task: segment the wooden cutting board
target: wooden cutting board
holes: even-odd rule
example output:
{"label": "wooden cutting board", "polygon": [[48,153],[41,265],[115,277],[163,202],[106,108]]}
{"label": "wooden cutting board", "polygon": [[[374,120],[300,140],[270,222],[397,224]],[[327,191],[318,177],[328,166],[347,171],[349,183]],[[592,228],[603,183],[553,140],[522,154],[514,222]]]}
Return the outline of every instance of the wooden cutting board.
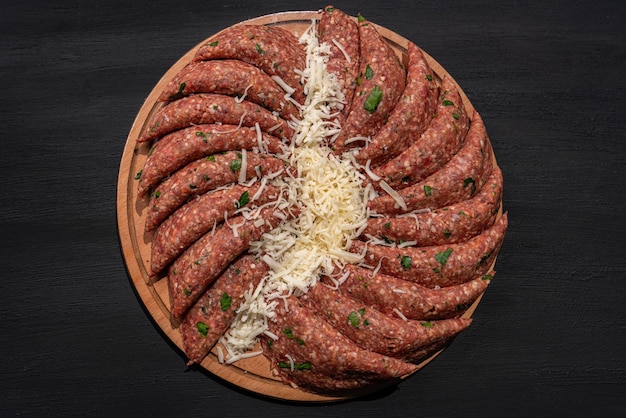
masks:
{"label": "wooden cutting board", "polygon": [[[137,115],[127,138],[120,164],[117,193],[117,218],[121,247],[129,275],[140,299],[155,322],[170,340],[182,351],[182,339],[176,322],[172,320],[166,277],[151,278],[148,274],[152,234],[144,232],[145,213],[147,199],[138,198],[136,174],[142,169],[151,146],[149,143],[137,144],[136,140],[152,116],[162,105],[157,99],[170,80],[185,66],[191,61],[197,49],[208,41],[203,40],[177,61],[163,76],[149,94]],[[372,388],[351,394],[334,397],[317,395],[300,390],[284,384],[270,372],[270,363],[265,357],[259,356],[239,361],[230,365],[220,364],[214,349],[201,364],[202,368],[232,384],[260,395],[285,400],[311,402],[332,402],[360,396],[382,388]],[[311,11],[278,13],[264,16],[246,21],[240,24],[276,25],[291,31],[298,36],[304,33],[314,19],[319,19],[321,13]],[[375,25],[378,30],[390,43],[399,57],[406,62],[407,39],[379,25]],[[453,80],[443,67],[424,51],[426,57],[439,82],[444,75]],[[457,86],[470,116],[472,114],[473,106],[458,84]],[[480,297],[463,316],[470,317],[480,301]],[[418,371],[436,357],[438,353],[419,364]]]}

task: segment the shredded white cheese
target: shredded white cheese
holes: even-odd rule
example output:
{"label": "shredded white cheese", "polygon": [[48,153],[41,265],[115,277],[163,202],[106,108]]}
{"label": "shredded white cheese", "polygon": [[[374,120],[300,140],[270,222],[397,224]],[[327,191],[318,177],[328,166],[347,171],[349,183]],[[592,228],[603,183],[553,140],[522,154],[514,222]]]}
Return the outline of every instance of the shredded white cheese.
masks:
{"label": "shredded white cheese", "polygon": [[[376,194],[371,187],[363,188],[364,175],[360,173],[352,157],[335,157],[328,146],[341,129],[333,119],[343,105],[344,97],[336,77],[325,70],[331,47],[325,43],[320,44],[315,33],[315,21],[300,39],[307,52],[307,67],[298,73],[302,77],[306,99],[304,104],[299,106],[301,119],[293,121],[296,133],[291,143],[280,156],[294,168],[294,174],[265,180],[280,189],[275,215],[284,220],[279,226],[251,244],[250,251],[270,266],[270,273],[254,290],[250,289],[244,296],[244,300],[230,329],[220,340],[227,352],[227,363],[234,361],[253,348],[262,334],[275,338],[268,330],[268,321],[273,319],[275,307],[290,295],[301,295],[317,283],[321,275],[329,275],[347,263],[361,263],[363,255],[349,252],[351,242],[364,230],[369,214],[366,203]],[[290,95],[294,90],[278,77],[273,79]],[[285,213],[295,211],[299,214],[289,220]],[[259,195],[266,185],[263,181],[255,197]],[[338,284],[346,279],[346,274],[338,280],[332,279]]]}

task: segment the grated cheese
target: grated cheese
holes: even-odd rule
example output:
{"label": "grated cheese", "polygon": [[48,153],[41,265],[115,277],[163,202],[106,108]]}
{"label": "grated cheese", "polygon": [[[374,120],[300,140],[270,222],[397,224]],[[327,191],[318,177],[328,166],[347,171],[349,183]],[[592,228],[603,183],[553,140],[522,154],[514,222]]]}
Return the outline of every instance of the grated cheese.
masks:
{"label": "grated cheese", "polygon": [[[376,194],[371,186],[363,187],[365,177],[359,170],[353,156],[340,157],[334,156],[329,146],[342,128],[333,120],[343,105],[344,97],[336,77],[325,70],[330,48],[329,44],[317,42],[314,21],[300,39],[307,52],[306,68],[296,72],[302,77],[306,98],[304,104],[298,104],[301,119],[291,121],[296,132],[291,142],[279,157],[292,167],[285,176],[263,177],[259,191],[252,198],[257,198],[268,183],[280,189],[276,201],[269,203],[277,209],[274,215],[284,220],[280,225],[251,244],[249,251],[269,266],[269,273],[254,290],[250,289],[244,294],[244,300],[230,329],[219,339],[227,352],[227,363],[235,361],[254,347],[261,335],[278,338],[268,330],[268,322],[275,317],[274,309],[280,303],[285,303],[288,296],[305,294],[311,286],[317,285],[321,275],[330,275],[347,263],[361,263],[364,255],[348,252],[352,241],[364,230],[369,214],[367,204]],[[277,76],[273,78],[290,97],[293,89]],[[349,277],[345,274],[338,279],[330,278],[337,285]],[[297,217],[288,218],[285,213],[296,213]],[[259,149],[263,148],[259,134]]]}

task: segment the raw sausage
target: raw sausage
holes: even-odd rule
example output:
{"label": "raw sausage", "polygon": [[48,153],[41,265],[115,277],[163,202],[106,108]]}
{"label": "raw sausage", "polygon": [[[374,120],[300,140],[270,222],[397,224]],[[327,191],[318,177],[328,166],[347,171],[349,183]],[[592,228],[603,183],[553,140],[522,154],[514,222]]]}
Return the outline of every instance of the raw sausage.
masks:
{"label": "raw sausage", "polygon": [[357,85],[350,107],[350,111],[336,140],[332,145],[336,153],[340,154],[356,145],[363,145],[362,140],[351,142],[352,138],[359,137],[370,137],[376,133],[388,118],[390,113],[404,90],[406,78],[406,73],[398,57],[387,41],[383,38],[372,24],[367,21],[361,21],[358,25],[359,29],[360,63]]}
{"label": "raw sausage", "polygon": [[215,154],[195,161],[187,165],[159,184],[153,193],[148,206],[145,227],[146,231],[150,231],[157,227],[163,220],[184,203],[188,198],[199,195],[221,186],[238,181],[240,170],[246,169],[246,179],[249,179],[283,171],[285,166],[283,161],[275,157],[253,153],[246,153],[247,165],[243,168],[243,152],[229,151],[222,154]]}
{"label": "raw sausage", "polygon": [[485,184],[473,198],[446,207],[423,213],[415,213],[410,216],[394,217],[375,217],[368,219],[367,226],[363,232],[362,236],[370,236],[398,243],[409,241],[416,241],[416,246],[427,246],[462,242],[478,234],[493,224],[499,211],[502,194],[503,181],[501,170],[496,166]]}
{"label": "raw sausage", "polygon": [[401,248],[370,244],[359,241],[353,241],[351,251],[357,253],[365,252],[363,262],[372,267],[381,266],[378,272],[411,281],[430,288],[438,286],[442,287],[460,284],[479,276],[487,273],[501,246],[506,232],[508,222],[506,212],[502,217],[492,226],[480,234],[462,243],[423,247],[411,247]]}
{"label": "raw sausage", "polygon": [[236,96],[241,100],[248,100],[266,108],[271,111],[279,113],[282,118],[288,120],[298,117],[298,110],[295,105],[284,98],[285,93],[274,80],[260,69],[243,61],[235,60],[213,60],[209,61],[193,62],[181,70],[170,82],[161,94],[159,101],[168,102],[193,94],[202,93],[214,93],[232,96]]}
{"label": "raw sausage", "polygon": [[[398,311],[408,319],[421,320],[437,320],[458,317],[485,291],[492,276],[481,276],[463,284],[437,289],[431,289],[405,280],[382,274],[372,274],[372,271],[349,263],[344,268],[344,272],[348,273],[347,278],[337,287],[340,293],[358,300],[386,314],[398,316]],[[328,283],[327,279],[323,279]]]}
{"label": "raw sausage", "polygon": [[430,321],[404,320],[384,314],[369,306],[330,289],[322,283],[309,290],[301,299],[305,305],[319,314],[342,333],[363,349],[412,362],[422,359],[424,350],[435,344],[447,341],[458,334],[470,325],[472,319],[466,318],[456,318],[437,321]]}
{"label": "raw sausage", "polygon": [[[268,321],[269,331],[278,336],[277,340],[266,340],[264,351],[271,357],[273,366],[284,380],[295,384],[304,389],[326,392],[338,389],[347,389],[350,384],[369,385],[397,379],[416,370],[415,365],[369,351],[360,348],[350,340],[339,332],[315,312],[302,305],[297,298],[291,296],[286,299],[287,304],[279,303],[275,310],[275,321]],[[293,360],[294,370],[290,369]]]}
{"label": "raw sausage", "polygon": [[[436,171],[449,161],[461,146],[469,128],[469,118],[466,112],[460,95],[453,83],[448,77],[444,77],[441,84],[441,90],[436,113],[430,124],[421,136],[398,156],[372,171],[395,190],[406,187],[419,181]],[[374,182],[374,187],[378,183]]]}
{"label": "raw sausage", "polygon": [[366,146],[362,148],[355,154],[355,158],[358,163],[365,165],[369,159],[372,168],[393,158],[399,154],[420,136],[431,122],[436,108],[439,89],[435,81],[432,71],[421,50],[414,43],[408,42],[408,56],[406,85],[403,93],[390,115],[387,121]]}
{"label": "raw sausage", "polygon": [[306,54],[304,49],[299,43],[298,39],[290,32],[278,26],[267,26],[242,24],[230,27],[213,36],[207,43],[199,48],[193,60],[198,61],[217,59],[239,59],[255,66],[271,76],[278,76],[294,90],[292,97],[300,104],[304,103],[303,85],[301,83],[301,77],[295,70],[304,70],[306,66],[305,58]]}
{"label": "raw sausage", "polygon": [[142,134],[137,141],[141,143],[157,139],[174,131],[195,125],[211,123],[219,123],[252,127],[258,123],[262,131],[285,140],[290,140],[295,132],[285,120],[275,115],[268,110],[254,103],[247,101],[239,102],[233,97],[209,93],[204,93],[185,97],[170,103],[166,105],[155,114]]}
{"label": "raw sausage", "polygon": [[260,194],[254,201],[250,201],[258,192],[261,186],[258,182],[251,186],[235,185],[231,188],[218,190],[204,194],[190,201],[176,211],[163,222],[159,226],[154,233],[151,248],[151,263],[150,272],[152,276],[156,275],[181,253],[194,242],[218,224],[222,223],[226,216],[232,216],[235,212],[244,207],[252,209],[279,198],[279,190],[275,186],[266,185]]}
{"label": "raw sausage", "polygon": [[326,42],[330,47],[329,59],[326,66],[326,70],[336,76],[337,80],[341,86],[345,102],[337,121],[341,124],[349,112],[356,86],[359,67],[360,56],[359,41],[359,30],[355,21],[349,16],[340,10],[331,6],[327,6],[324,10],[320,18],[319,27],[319,34],[320,42]]}
{"label": "raw sausage", "polygon": [[231,218],[228,224],[222,224],[213,231],[207,233],[192,245],[175,260],[170,267],[168,277],[168,283],[172,315],[176,318],[180,318],[205,290],[234,259],[248,249],[250,242],[257,240],[264,233],[269,231],[275,227],[284,219],[288,219],[293,215],[289,212],[284,213],[270,207],[262,210],[257,218],[265,221],[258,227],[255,220],[247,220],[241,215]]}
{"label": "raw sausage", "polygon": [[380,196],[368,202],[369,209],[378,214],[390,215],[424,209],[435,209],[471,198],[477,192],[481,189],[491,173],[493,166],[493,154],[491,144],[486,132],[485,127],[478,112],[474,111],[473,116],[467,136],[463,146],[446,165],[422,181],[402,189],[398,193],[406,205],[406,210],[400,207],[394,198],[386,194]]}
{"label": "raw sausage", "polygon": [[243,255],[227,268],[224,272],[190,309],[180,326],[184,351],[189,360],[188,365],[201,362],[222,335],[228,328],[236,316],[236,311],[244,300],[245,292],[256,287],[262,278],[268,273],[269,269],[265,263],[257,260],[251,255]]}
{"label": "raw sausage", "polygon": [[281,142],[278,138],[261,132],[261,144],[255,127],[238,127],[234,125],[212,124],[202,124],[175,131],[157,141],[147,157],[144,166],[138,175],[139,179],[138,190],[140,196],[145,196],[160,181],[185,165],[200,158],[220,152],[245,149],[258,151],[262,153],[265,149],[270,153],[276,154],[281,152]]}

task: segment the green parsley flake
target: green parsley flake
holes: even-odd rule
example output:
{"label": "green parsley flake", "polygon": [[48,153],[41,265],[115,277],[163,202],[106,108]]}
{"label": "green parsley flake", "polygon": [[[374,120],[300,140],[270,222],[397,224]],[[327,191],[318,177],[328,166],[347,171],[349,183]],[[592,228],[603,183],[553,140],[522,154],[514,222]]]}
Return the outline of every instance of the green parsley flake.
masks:
{"label": "green parsley flake", "polygon": [[293,333],[291,329],[287,327],[288,328],[284,328],[283,333],[288,338],[293,339],[294,337]]}
{"label": "green parsley flake", "polygon": [[371,80],[373,77],[374,73],[372,69],[368,63],[365,70],[365,77],[367,80]]}
{"label": "green parsley flake", "polygon": [[381,100],[382,100],[383,94],[382,90],[377,86],[375,86],[367,98],[364,103],[363,108],[370,113],[374,113],[379,105]]}
{"label": "green parsley flake", "polygon": [[434,324],[430,321],[425,321],[427,322],[423,322],[420,324],[426,328],[432,328]]}
{"label": "green parsley flake", "polygon": [[410,269],[412,265],[412,260],[410,256],[403,255],[399,255],[398,258],[400,259],[400,263],[403,269],[406,270]]}
{"label": "green parsley flake", "polygon": [[224,292],[221,297],[220,302],[220,307],[222,311],[226,311],[230,308],[232,301],[232,297],[225,292]]}
{"label": "green parsley flake", "polygon": [[242,163],[242,161],[238,159],[236,159],[231,161],[230,168],[233,173],[237,172],[241,169]]}
{"label": "green parsley flake", "polygon": [[246,205],[249,201],[249,193],[246,189],[241,195],[239,199],[235,204],[236,209],[237,208],[240,208]]}
{"label": "green parsley flake", "polygon": [[444,267],[450,255],[452,254],[453,250],[452,248],[447,248],[449,249],[440,252],[435,255],[434,257],[438,263],[439,262]]}
{"label": "green parsley flake", "polygon": [[442,103],[443,106],[454,106],[454,103],[452,101],[448,100],[443,100]]}
{"label": "green parsley flake", "polygon": [[424,192],[425,196],[431,196],[433,188],[431,186],[425,185],[424,188]]}
{"label": "green parsley flake", "polygon": [[359,315],[356,313],[358,312],[352,311],[348,316],[348,322],[352,327],[357,328],[360,322]]}
{"label": "green parsley flake", "polygon": [[208,325],[202,322],[197,322],[196,327],[198,332],[204,337],[206,337],[208,333],[209,330]]}

